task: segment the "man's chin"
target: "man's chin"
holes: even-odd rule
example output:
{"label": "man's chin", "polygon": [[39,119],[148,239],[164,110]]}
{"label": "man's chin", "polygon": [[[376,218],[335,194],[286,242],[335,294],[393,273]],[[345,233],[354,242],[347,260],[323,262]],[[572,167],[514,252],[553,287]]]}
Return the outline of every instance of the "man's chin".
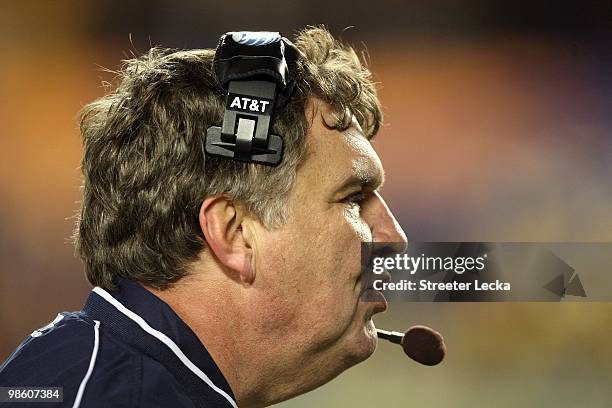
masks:
{"label": "man's chin", "polygon": [[348,355],[353,365],[363,361],[373,354],[376,348],[378,339],[375,326],[372,320],[372,316],[378,313],[384,312],[387,308],[387,302],[383,295],[378,291],[370,290],[366,290],[359,299],[358,304],[358,316],[355,322],[356,324],[352,334],[347,340]]}
{"label": "man's chin", "polygon": [[347,339],[347,351],[346,355],[350,366],[357,364],[365,360],[373,354],[376,348],[378,340],[374,324],[371,318],[367,318],[365,322],[364,321],[359,329],[355,331],[354,335]]}
{"label": "man's chin", "polygon": [[361,297],[358,301],[356,310],[350,327],[344,334],[338,344],[340,353],[339,357],[342,362],[342,371],[365,360],[373,354],[377,346],[378,339],[375,326],[372,320],[372,316],[378,313],[383,312],[386,308],[386,301],[383,296],[382,300],[378,298],[374,302],[365,300]]}

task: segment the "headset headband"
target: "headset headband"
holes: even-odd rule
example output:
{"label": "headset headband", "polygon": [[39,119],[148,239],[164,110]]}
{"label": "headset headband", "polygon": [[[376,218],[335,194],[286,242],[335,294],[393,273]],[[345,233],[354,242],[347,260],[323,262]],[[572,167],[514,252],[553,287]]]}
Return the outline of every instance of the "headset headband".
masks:
{"label": "headset headband", "polygon": [[295,85],[296,67],[300,53],[292,43],[277,32],[229,32],[221,36],[213,62],[213,69],[217,82],[227,92],[224,117],[222,127],[212,126],[207,129],[204,147],[206,154],[273,166],[278,165],[282,161],[283,141],[280,135],[269,134],[270,124],[274,111],[288,103]]}

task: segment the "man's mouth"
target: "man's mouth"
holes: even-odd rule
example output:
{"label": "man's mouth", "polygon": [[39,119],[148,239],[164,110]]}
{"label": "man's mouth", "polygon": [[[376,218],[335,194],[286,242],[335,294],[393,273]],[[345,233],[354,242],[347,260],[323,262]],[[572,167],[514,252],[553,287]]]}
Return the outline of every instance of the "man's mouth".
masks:
{"label": "man's mouth", "polygon": [[390,282],[391,276],[389,272],[385,270],[382,274],[374,274],[371,272],[364,273],[362,276],[362,292],[360,298],[361,301],[372,304],[372,314],[384,312],[388,307],[388,303],[385,297],[381,291],[374,289],[374,281]]}
{"label": "man's mouth", "polygon": [[388,303],[385,297],[381,291],[376,290],[372,288],[369,288],[362,292],[361,300],[371,305],[371,312],[368,317],[370,317],[374,314],[379,313],[386,311],[388,307]]}

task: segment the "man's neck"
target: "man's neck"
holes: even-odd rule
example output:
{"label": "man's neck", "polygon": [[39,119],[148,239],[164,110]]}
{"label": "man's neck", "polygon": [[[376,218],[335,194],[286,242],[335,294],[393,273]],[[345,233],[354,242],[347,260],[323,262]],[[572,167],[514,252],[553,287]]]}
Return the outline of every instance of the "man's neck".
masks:
{"label": "man's neck", "polygon": [[227,288],[233,285],[229,282],[220,282],[208,275],[206,282],[200,278],[203,274],[197,273],[183,278],[169,289],[161,290],[147,287],[147,289],[171,307],[174,311],[192,330],[207,350],[221,371],[231,388],[240,406],[243,407],[255,405],[250,397],[253,387],[249,378],[259,378],[248,371],[251,367],[258,367],[249,361],[249,350],[245,347],[241,347],[247,343],[241,340],[244,335],[248,336],[248,328],[239,322],[245,322],[242,317],[245,307],[240,300],[236,299],[236,294],[228,292]]}

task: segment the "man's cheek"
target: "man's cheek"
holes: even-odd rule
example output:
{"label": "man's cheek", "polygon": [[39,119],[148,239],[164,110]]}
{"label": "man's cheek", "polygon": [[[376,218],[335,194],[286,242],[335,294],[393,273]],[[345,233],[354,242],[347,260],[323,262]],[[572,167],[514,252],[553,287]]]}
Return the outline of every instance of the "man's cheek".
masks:
{"label": "man's cheek", "polygon": [[291,291],[281,287],[277,287],[270,291],[265,293],[262,292],[260,297],[256,303],[258,305],[257,310],[253,313],[260,313],[259,321],[262,332],[270,335],[274,338],[274,334],[281,334],[291,331],[300,330],[299,324],[301,312],[303,308],[296,297]]}
{"label": "man's cheek", "polygon": [[352,278],[357,279],[361,273],[361,244],[364,242],[372,242],[372,235],[370,227],[361,217],[349,216],[347,219],[347,223],[350,230],[349,231],[344,250],[344,260],[345,266],[351,274]]}
{"label": "man's cheek", "polygon": [[366,221],[362,218],[358,208],[353,209],[349,209],[345,210],[344,215],[344,219],[355,235],[360,242],[372,242],[372,235],[371,230],[369,226]]}

